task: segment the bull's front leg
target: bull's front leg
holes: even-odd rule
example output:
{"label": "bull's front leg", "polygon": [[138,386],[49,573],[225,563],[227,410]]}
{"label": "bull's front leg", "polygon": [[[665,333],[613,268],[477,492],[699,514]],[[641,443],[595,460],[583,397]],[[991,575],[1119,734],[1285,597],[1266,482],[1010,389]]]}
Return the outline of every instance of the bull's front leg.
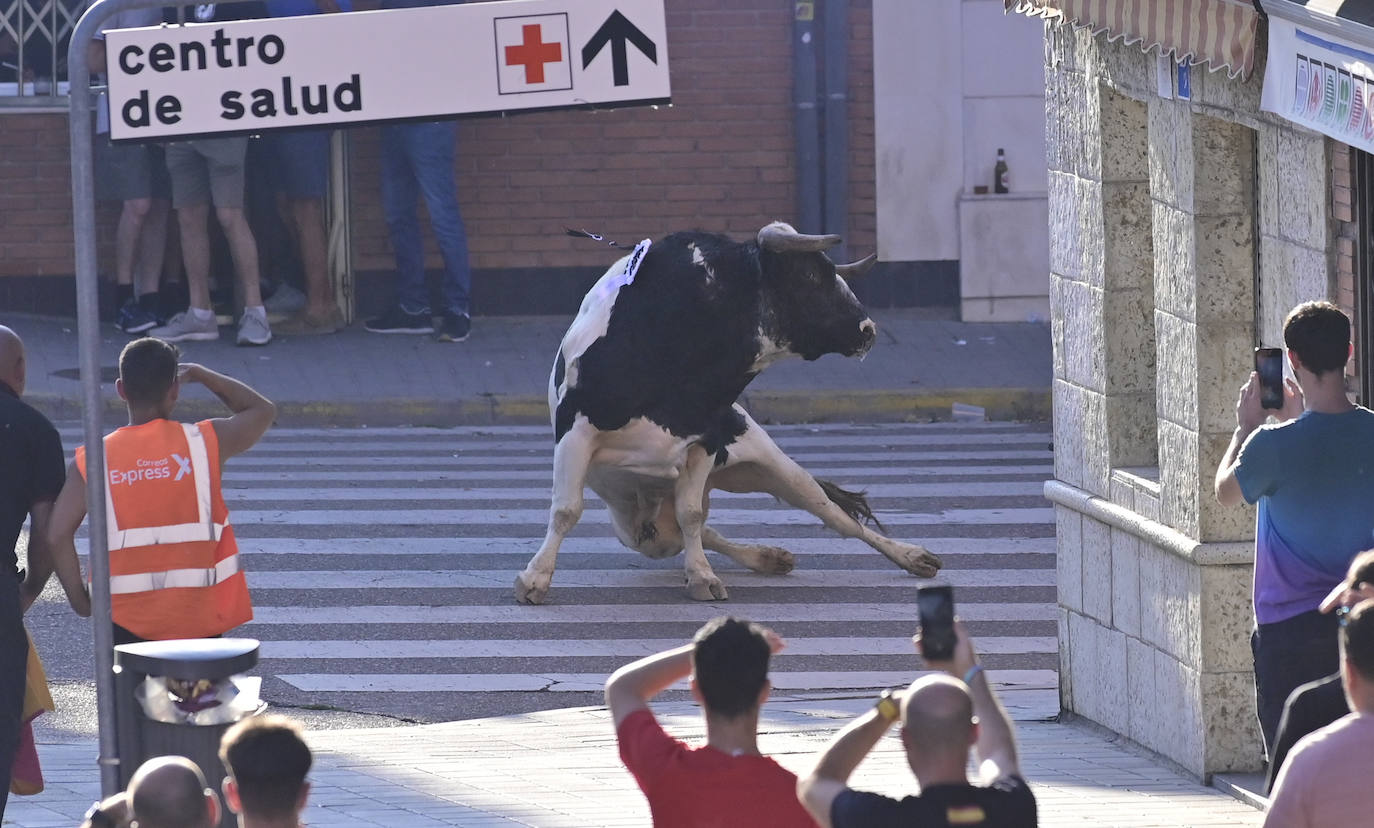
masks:
{"label": "bull's front leg", "polygon": [[698,444],[688,449],[686,466],[675,487],[674,498],[675,513],[682,535],[687,593],[692,599],[704,601],[728,599],[728,592],[711,567],[704,550],[702,536],[707,514],[705,495],[706,484],[712,465],[712,457]]}
{"label": "bull's front leg", "polygon": [[582,417],[555,446],[552,497],[548,527],[540,548],[515,580],[515,597],[518,602],[528,604],[541,604],[545,602],[556,565],[556,559],[562,541],[580,519],[583,509],[585,483],[590,462],[596,448],[596,430]]}

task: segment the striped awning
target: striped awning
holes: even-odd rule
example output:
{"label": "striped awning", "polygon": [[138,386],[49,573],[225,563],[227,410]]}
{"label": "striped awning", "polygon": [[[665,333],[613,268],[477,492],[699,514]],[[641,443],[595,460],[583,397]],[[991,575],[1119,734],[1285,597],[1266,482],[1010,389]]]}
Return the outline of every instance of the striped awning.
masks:
{"label": "striped awning", "polygon": [[1108,41],[1122,40],[1127,44],[1139,44],[1144,51],[1168,55],[1180,63],[1203,64],[1212,72],[1225,70],[1230,77],[1248,76],[1253,68],[1258,13],[1250,0],[1003,0],[1006,10],[1044,18],[1054,23],[1090,29],[1095,34],[1106,34]]}

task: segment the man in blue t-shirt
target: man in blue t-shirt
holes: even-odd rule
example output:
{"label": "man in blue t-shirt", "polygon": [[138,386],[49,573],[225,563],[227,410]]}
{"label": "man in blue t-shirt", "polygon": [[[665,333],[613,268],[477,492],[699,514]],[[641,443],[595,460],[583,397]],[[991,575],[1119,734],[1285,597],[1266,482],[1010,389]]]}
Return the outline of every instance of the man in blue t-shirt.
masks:
{"label": "man in blue t-shirt", "polygon": [[1252,636],[1258,715],[1267,750],[1271,752],[1285,700],[1297,686],[1333,673],[1338,665],[1336,618],[1317,611],[1322,600],[1342,580],[1353,556],[1374,544],[1374,412],[1350,402],[1345,389],[1344,368],[1352,353],[1350,319],[1330,302],[1307,302],[1293,309],[1285,320],[1284,337],[1295,381],[1287,379],[1282,409],[1272,412],[1278,423],[1265,425],[1269,410],[1262,408],[1258,376],[1254,372],[1241,390],[1237,406],[1237,429],[1216,473],[1215,492],[1221,504],[1258,503],[1254,584],[1255,629]]}

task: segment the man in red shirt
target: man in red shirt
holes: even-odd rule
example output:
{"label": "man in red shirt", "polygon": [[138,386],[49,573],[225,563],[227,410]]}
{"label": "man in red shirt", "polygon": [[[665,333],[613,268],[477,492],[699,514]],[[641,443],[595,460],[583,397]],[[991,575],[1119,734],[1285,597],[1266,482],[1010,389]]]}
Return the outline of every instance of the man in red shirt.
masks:
{"label": "man in red shirt", "polygon": [[[690,827],[701,828],[753,828],[816,827],[796,797],[796,776],[758,751],[756,731],[760,709],[772,689],[767,677],[770,655],[782,649],[782,640],[769,629],[724,615],[711,620],[698,631],[692,643],[635,661],[617,670],[606,682],[605,698],[615,725],[621,758],[647,797],[656,828]],[[650,699],[690,674],[692,694],[705,710],[707,745],[694,749],[665,733],[647,704]]]}

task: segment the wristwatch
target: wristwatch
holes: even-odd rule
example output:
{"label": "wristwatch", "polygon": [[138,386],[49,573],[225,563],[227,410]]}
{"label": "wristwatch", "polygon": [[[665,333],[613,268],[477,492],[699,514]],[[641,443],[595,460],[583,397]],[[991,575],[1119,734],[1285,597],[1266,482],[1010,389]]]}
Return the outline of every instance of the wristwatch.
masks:
{"label": "wristwatch", "polygon": [[102,809],[102,802],[96,801],[86,813],[84,819],[94,828],[118,828],[117,821]]}
{"label": "wristwatch", "polygon": [[888,689],[883,691],[875,705],[875,709],[880,717],[886,722],[890,723],[897,720],[901,716],[900,705],[892,689]]}

